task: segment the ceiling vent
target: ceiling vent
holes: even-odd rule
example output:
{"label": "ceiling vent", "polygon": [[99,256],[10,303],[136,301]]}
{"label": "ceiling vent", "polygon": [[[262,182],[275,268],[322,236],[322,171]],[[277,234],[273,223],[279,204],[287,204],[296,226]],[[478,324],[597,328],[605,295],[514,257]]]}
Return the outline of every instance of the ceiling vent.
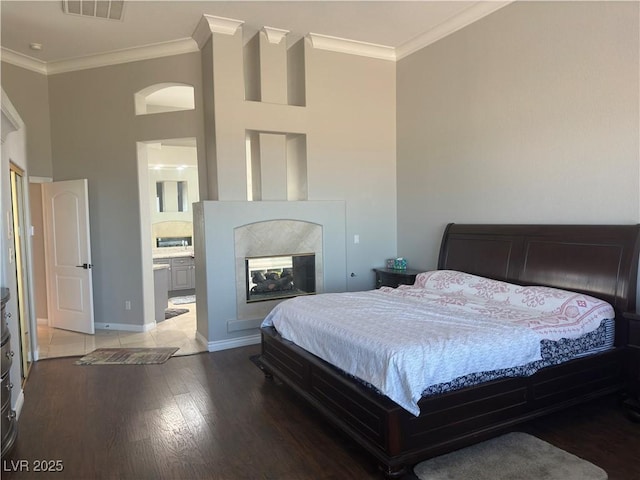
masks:
{"label": "ceiling vent", "polygon": [[124,5],[124,0],[63,0],[62,5],[63,10],[66,14],[84,16],[114,20],[122,20]]}

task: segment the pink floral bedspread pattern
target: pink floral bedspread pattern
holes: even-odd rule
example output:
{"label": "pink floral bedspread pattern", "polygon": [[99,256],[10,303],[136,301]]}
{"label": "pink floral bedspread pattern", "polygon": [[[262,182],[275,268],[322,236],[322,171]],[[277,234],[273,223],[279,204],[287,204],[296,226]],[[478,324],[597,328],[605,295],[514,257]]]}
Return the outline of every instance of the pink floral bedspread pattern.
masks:
{"label": "pink floral bedspread pattern", "polygon": [[541,359],[541,340],[577,337],[598,327],[602,319],[613,318],[613,309],[605,303],[576,293],[538,287],[524,287],[452,271],[436,271],[419,274],[414,285],[360,292],[330,293],[292,298],[276,305],[263,321],[262,326],[273,326],[283,337],[344,371],[369,383],[414,415],[419,415],[418,402],[426,387],[451,381],[464,375],[521,366]]}
{"label": "pink floral bedspread pattern", "polygon": [[413,298],[476,313],[484,318],[501,319],[513,324],[527,327],[535,331],[541,339],[556,340],[563,338],[576,338],[597,328],[602,320],[615,317],[615,313],[611,305],[603,301],[587,295],[548,287],[536,286],[521,286],[452,270],[440,270],[421,273],[416,278],[414,285],[402,285],[396,289],[381,287],[385,294]]}

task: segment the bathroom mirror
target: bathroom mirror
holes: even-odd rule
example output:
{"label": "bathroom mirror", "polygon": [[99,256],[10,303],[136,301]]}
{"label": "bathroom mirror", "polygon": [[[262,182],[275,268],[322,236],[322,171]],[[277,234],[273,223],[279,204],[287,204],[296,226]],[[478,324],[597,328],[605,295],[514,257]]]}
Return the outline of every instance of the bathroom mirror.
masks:
{"label": "bathroom mirror", "polygon": [[188,198],[188,182],[184,181],[179,181],[165,180],[165,181],[156,181],[156,203],[158,212],[187,212],[189,203]]}

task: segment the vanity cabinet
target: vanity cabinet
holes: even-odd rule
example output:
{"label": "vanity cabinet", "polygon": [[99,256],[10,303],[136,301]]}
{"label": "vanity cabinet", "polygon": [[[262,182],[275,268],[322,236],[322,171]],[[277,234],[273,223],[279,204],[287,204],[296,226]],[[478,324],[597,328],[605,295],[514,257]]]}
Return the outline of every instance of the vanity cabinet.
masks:
{"label": "vanity cabinet", "polygon": [[193,257],[176,257],[171,259],[171,280],[172,286],[171,290],[180,290],[195,289],[195,261]]}
{"label": "vanity cabinet", "polygon": [[172,257],[153,258],[153,264],[167,264],[169,267],[167,278],[167,290],[171,291],[190,290],[195,289],[195,259],[191,256],[178,256]]}
{"label": "vanity cabinet", "polygon": [[160,264],[163,265],[167,265],[168,267],[168,272],[166,276],[165,274],[166,280],[166,288],[167,292],[171,290],[172,290],[171,267],[171,258],[154,258],[153,260],[153,264],[156,265]]}

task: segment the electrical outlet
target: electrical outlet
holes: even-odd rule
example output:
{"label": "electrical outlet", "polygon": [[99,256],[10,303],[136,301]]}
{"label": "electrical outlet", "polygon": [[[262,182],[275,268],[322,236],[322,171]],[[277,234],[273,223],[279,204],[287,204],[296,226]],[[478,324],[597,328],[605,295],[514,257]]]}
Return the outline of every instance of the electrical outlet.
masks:
{"label": "electrical outlet", "polygon": [[131,302],[129,301],[125,301],[125,310],[131,310]]}
{"label": "electrical outlet", "polygon": [[359,244],[360,242],[360,238],[359,234],[355,234],[354,237],[354,244]]}

